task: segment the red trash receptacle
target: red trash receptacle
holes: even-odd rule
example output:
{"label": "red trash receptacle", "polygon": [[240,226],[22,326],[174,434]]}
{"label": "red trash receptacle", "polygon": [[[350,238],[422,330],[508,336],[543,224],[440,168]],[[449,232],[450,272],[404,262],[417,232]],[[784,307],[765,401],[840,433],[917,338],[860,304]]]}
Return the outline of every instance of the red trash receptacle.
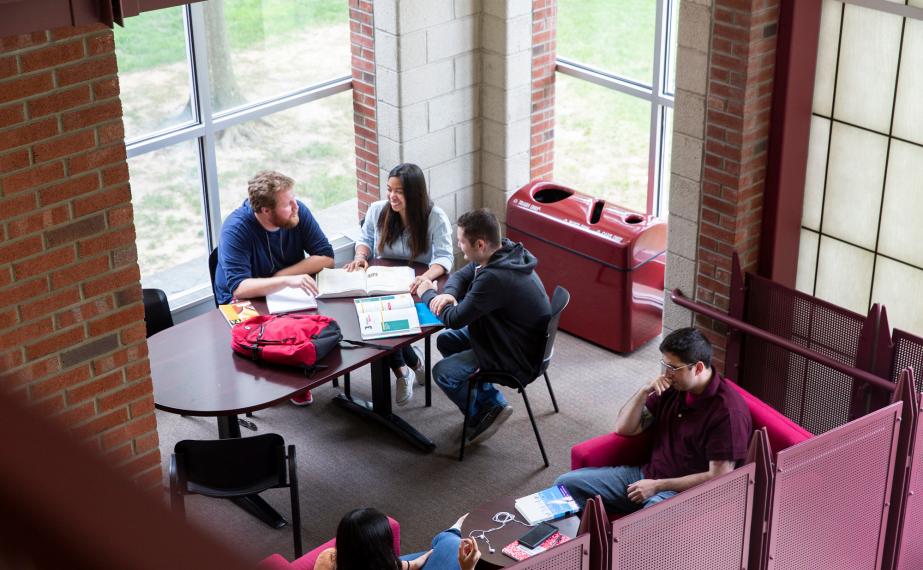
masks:
{"label": "red trash receptacle", "polygon": [[614,205],[551,182],[534,181],[518,190],[509,200],[507,212],[507,233],[510,240],[522,242],[539,260],[537,271],[550,295],[558,284],[571,292],[571,300],[560,321],[560,328],[582,338],[617,352],[631,352],[661,332],[667,226],[663,220]]}

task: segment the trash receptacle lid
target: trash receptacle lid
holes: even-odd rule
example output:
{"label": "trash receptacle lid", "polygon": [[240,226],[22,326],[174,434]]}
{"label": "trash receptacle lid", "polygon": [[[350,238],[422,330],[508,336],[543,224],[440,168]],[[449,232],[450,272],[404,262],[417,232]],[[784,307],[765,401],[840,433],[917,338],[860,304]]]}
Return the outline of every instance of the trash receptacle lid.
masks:
{"label": "trash receptacle lid", "polygon": [[[512,231],[518,232],[618,270],[631,270],[664,253],[666,246],[666,224],[663,220],[606,202],[551,182],[531,182],[516,192],[509,200],[507,214],[507,226]],[[536,194],[547,201],[543,202],[536,199]],[[552,202],[548,197],[556,197]]]}

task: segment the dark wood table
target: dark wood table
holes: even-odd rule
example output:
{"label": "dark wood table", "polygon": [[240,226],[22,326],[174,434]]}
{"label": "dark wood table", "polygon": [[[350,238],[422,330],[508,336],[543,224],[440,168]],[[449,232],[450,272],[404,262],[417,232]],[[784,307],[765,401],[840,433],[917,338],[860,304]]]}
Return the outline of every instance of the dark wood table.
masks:
{"label": "dark wood table", "polygon": [[[486,533],[491,545],[495,550],[494,554],[489,552],[488,543],[482,539],[476,539],[481,553],[481,558],[478,564],[478,568],[503,568],[518,562],[500,552],[504,547],[521,537],[532,528],[516,522],[508,522],[503,528]],[[492,520],[495,514],[505,512],[516,515],[516,520],[525,522],[523,518],[515,508],[515,497],[510,496],[494,500],[483,504],[472,510],[465,519],[461,531],[461,537],[468,537],[474,530],[483,531],[501,526]],[[580,521],[579,516],[573,516],[548,523],[557,527],[562,534],[571,538],[576,537]],[[480,535],[475,533],[475,537]]]}
{"label": "dark wood table", "polygon": [[[436,447],[433,442],[393,412],[391,398],[391,373],[384,356],[403,346],[425,337],[425,367],[426,405],[431,406],[430,335],[442,328],[437,326],[424,327],[420,334],[372,341],[389,349],[362,347],[336,349],[317,364],[324,365],[308,377],[299,369],[262,365],[237,355],[230,348],[230,326],[217,309],[162,331],[147,339],[155,405],[158,409],[183,415],[217,417],[219,438],[241,437],[237,415],[269,407],[285,401],[302,390],[314,388],[366,365],[371,364],[372,401],[368,402],[350,395],[348,381],[335,401],[350,411],[373,420],[397,433],[423,451],[430,452]],[[345,339],[361,340],[357,315],[351,298],[318,300],[318,313],[336,318]],[[272,526],[285,525],[284,519],[259,497],[255,495],[245,500],[242,506]],[[261,314],[267,314],[265,300],[254,300],[254,305]],[[426,268],[415,267],[419,275]]]}

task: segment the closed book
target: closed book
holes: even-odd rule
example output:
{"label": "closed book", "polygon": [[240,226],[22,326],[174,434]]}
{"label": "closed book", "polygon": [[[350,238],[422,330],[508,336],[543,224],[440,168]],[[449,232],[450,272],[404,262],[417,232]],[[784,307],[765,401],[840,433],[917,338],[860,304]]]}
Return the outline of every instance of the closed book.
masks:
{"label": "closed book", "polygon": [[240,301],[227,304],[219,305],[219,309],[222,314],[230,326],[234,325],[255,316],[259,316],[259,312],[255,308],[250,301]]}
{"label": "closed book", "polygon": [[577,513],[579,509],[575,501],[563,485],[556,485],[533,494],[517,499],[515,505],[518,512],[532,525],[547,521],[560,519]]}

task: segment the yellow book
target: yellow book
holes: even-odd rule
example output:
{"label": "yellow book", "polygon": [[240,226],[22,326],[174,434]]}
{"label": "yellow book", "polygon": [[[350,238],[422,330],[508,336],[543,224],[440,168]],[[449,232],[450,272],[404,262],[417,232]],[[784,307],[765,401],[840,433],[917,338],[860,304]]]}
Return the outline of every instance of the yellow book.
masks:
{"label": "yellow book", "polygon": [[219,305],[219,309],[227,321],[230,326],[232,326],[250,318],[260,314],[255,308],[250,301],[240,301],[235,303]]}

